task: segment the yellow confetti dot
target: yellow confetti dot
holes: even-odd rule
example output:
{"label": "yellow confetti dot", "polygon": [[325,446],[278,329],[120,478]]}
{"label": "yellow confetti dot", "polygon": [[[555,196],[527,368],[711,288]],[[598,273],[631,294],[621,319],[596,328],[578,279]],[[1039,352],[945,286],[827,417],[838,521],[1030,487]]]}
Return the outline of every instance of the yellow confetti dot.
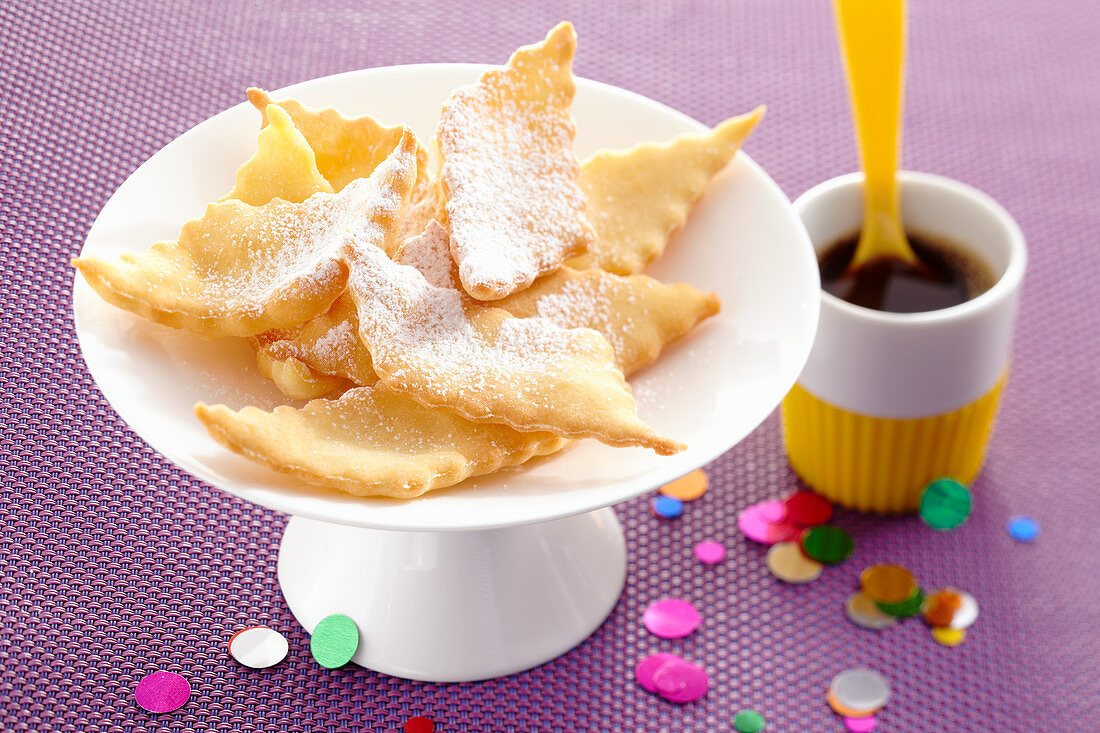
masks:
{"label": "yellow confetti dot", "polygon": [[693,501],[701,497],[706,493],[708,486],[708,477],[703,470],[699,469],[660,488],[658,493],[685,501]]}
{"label": "yellow confetti dot", "polygon": [[939,644],[950,647],[955,647],[961,644],[965,639],[966,635],[966,631],[962,629],[954,629],[946,627],[934,627],[931,631],[932,636]]}

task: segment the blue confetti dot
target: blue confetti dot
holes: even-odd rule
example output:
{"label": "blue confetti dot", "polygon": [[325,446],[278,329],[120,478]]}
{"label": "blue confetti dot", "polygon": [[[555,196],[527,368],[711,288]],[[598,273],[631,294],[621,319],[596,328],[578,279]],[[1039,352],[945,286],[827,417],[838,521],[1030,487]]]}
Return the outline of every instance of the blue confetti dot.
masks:
{"label": "blue confetti dot", "polygon": [[1033,518],[1026,516],[1013,516],[1008,521],[1006,527],[1008,534],[1014,539],[1021,542],[1030,542],[1034,541],[1041,531],[1038,522]]}
{"label": "blue confetti dot", "polygon": [[661,495],[654,498],[651,503],[652,510],[659,517],[670,519],[679,517],[683,512],[684,503],[682,500],[672,497]]}

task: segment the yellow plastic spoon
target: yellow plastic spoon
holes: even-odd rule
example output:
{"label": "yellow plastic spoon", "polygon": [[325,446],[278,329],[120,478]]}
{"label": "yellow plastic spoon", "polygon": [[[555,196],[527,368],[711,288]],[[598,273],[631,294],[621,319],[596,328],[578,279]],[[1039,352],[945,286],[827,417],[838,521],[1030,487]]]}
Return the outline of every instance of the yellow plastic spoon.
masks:
{"label": "yellow plastic spoon", "polygon": [[856,130],[865,177],[863,225],[855,252],[847,270],[850,274],[871,260],[887,257],[898,259],[920,268],[919,260],[909,245],[900,219],[896,178],[905,30],[905,0],[834,0],[839,34],[847,71]]}

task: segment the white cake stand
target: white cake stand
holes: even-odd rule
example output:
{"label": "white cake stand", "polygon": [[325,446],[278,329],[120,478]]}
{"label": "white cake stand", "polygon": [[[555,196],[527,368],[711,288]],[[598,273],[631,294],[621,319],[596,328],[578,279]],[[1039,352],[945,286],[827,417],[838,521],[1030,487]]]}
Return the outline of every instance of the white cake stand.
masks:
{"label": "white cake stand", "polygon": [[[355,663],[395,676],[430,681],[469,681],[505,675],[539,665],[573,648],[594,631],[612,610],[623,588],[626,564],[623,532],[610,506],[653,489],[713,460],[741,440],[773,410],[796,379],[811,346],[818,316],[818,274],[810,242],[781,191],[750,158],[741,154],[720,176],[649,274],[719,292],[724,309],[632,380],[641,416],[661,432],[689,445],[687,452],[663,458],[641,449],[613,449],[588,440],[554,456],[411,501],[365,500],[307,486],[222,450],[191,415],[195,401],[270,407],[287,401],[258,374],[251,351],[242,340],[209,341],[147,322],[101,302],[79,277],[74,286],[74,316],[81,348],[94,379],[119,415],[155,449],[186,471],[248,501],[293,515],[285,529],[277,574],[291,611],[307,630],[333,612],[352,616],[362,635]],[[175,238],[180,225],[231,188],[235,168],[254,151],[258,114],[242,104],[205,121],[162,149],[134,173],[109,200],[89,233],[83,252],[106,256],[143,251],[152,241]],[[388,123],[406,123],[427,139],[434,129],[440,103],[455,86],[472,81],[485,66],[424,65],[365,70],[310,81],[281,91],[315,107],[336,105],[348,115],[371,114]],[[596,82],[580,80],[574,108],[578,156],[703,129],[699,123],[651,100]]]}

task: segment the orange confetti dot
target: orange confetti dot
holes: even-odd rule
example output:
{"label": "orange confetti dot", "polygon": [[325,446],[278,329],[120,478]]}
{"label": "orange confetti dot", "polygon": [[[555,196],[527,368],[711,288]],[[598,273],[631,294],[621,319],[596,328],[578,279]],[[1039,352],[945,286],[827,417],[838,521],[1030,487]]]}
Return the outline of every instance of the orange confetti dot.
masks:
{"label": "orange confetti dot", "polygon": [[837,714],[843,717],[858,718],[867,717],[876,713],[878,709],[868,710],[859,710],[843,705],[836,697],[834,692],[831,689],[827,694],[827,700],[829,705]]}
{"label": "orange confetti dot", "polygon": [[703,496],[708,488],[708,477],[701,468],[659,488],[659,494],[676,498],[686,502],[695,500]]}
{"label": "orange confetti dot", "polygon": [[925,621],[934,627],[946,627],[950,625],[956,613],[962,604],[962,598],[959,593],[951,589],[942,589],[934,593],[928,598],[926,607],[922,614]]}
{"label": "orange confetti dot", "polygon": [[918,589],[914,576],[906,569],[896,565],[880,564],[871,566],[862,572],[860,578],[861,589],[868,598],[879,603],[888,604],[899,604],[911,598]]}

